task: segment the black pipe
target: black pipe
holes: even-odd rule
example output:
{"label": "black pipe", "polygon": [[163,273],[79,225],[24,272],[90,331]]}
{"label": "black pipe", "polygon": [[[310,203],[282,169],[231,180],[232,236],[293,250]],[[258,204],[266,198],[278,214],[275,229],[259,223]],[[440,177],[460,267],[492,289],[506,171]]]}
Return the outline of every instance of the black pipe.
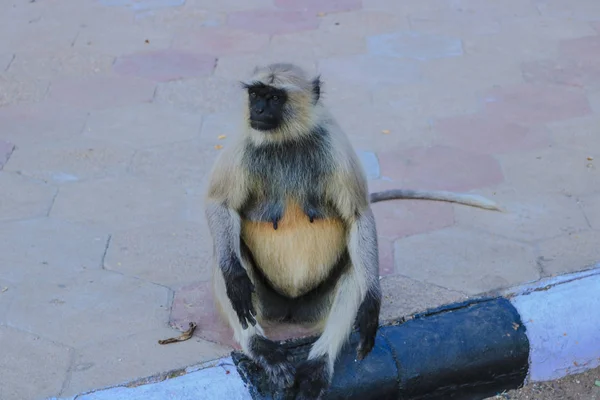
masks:
{"label": "black pipe", "polygon": [[[354,400],[436,399],[477,400],[492,396],[500,392],[520,387],[524,382],[528,369],[529,342],[517,311],[508,300],[501,298],[475,300],[454,304],[415,315],[407,321],[402,320],[380,327],[372,353],[362,361],[355,361],[358,334],[354,333],[338,358],[332,384],[323,400],[343,399]],[[232,356],[240,374],[248,386],[254,400],[285,399],[284,394],[272,392],[262,371],[244,355],[233,351]],[[296,363],[304,360],[315,338],[282,342],[294,354]]]}

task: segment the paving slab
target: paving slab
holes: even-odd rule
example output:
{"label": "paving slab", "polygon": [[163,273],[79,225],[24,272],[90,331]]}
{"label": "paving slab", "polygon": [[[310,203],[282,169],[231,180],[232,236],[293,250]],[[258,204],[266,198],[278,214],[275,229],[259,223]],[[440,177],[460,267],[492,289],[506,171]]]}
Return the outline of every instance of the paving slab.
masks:
{"label": "paving slab", "polygon": [[85,49],[81,50],[68,47],[70,48],[51,51],[47,50],[43,52],[38,51],[20,52],[15,56],[7,70],[16,76],[20,76],[32,79],[53,79],[58,77],[107,75],[111,73],[115,57],[108,55],[99,54],[93,51]]}
{"label": "paving slab", "polygon": [[220,140],[216,134],[213,138],[214,145],[206,140],[196,140],[171,143],[138,150],[131,160],[129,168],[133,176],[149,179],[162,178],[167,181],[195,187],[199,186],[200,182],[207,178],[207,174],[222,148],[218,146],[228,146],[227,138]]}
{"label": "paving slab", "polygon": [[514,189],[507,184],[500,185],[480,190],[478,193],[492,199],[504,207],[505,213],[474,212],[469,207],[454,205],[455,222],[461,226],[467,226],[519,241],[534,242],[544,239],[567,236],[580,231],[589,229],[588,222],[577,198],[559,193],[552,193],[544,194],[538,193],[534,200],[531,191]]}
{"label": "paving slab", "polygon": [[195,222],[164,222],[144,225],[140,227],[116,232],[112,234],[103,262],[104,268],[148,281],[175,288],[189,283],[189,278],[195,276],[210,279],[210,266],[212,251],[208,246],[199,246],[198,243],[207,243],[210,239],[210,234],[206,225]]}
{"label": "paving slab", "polygon": [[[51,342],[31,333],[0,324],[0,339],[3,345],[2,356],[0,360],[0,372],[3,378],[3,383],[0,387],[0,397],[7,400],[34,399],[58,395],[62,389],[63,383],[67,377],[67,371],[72,361],[72,351],[69,347]],[[26,374],[26,379],[22,376]]]}
{"label": "paving slab", "polygon": [[[44,282],[29,283],[21,281],[14,301],[7,316],[8,324],[59,343],[75,347],[80,347],[94,343],[126,336],[165,326],[168,320],[171,292],[167,288],[113,272],[101,270],[85,270],[67,275],[61,274],[50,275],[46,274]],[[36,310],[46,317],[40,319]]]}
{"label": "paving slab", "polygon": [[[558,148],[546,148],[542,150],[532,151],[519,154],[506,154],[498,156],[508,183],[518,190],[534,191],[538,193],[565,193],[571,195],[584,195],[594,193],[600,182],[600,174],[593,161],[587,159],[591,157],[595,159],[600,156],[595,148],[591,147],[585,150]],[[548,170],[559,164],[561,168],[549,174]]]}
{"label": "paving slab", "polygon": [[24,147],[15,152],[10,161],[5,167],[5,171],[16,173],[42,181],[56,184],[117,176],[123,174],[128,167],[135,152],[134,148],[121,144],[117,144],[91,138],[78,137],[70,140],[57,141],[50,144],[44,143]]}
{"label": "paving slab", "polygon": [[[81,182],[76,185],[66,185],[61,187],[50,212],[50,216],[60,219],[77,222],[88,223],[110,229],[125,229],[144,225],[148,223],[182,220],[186,220],[188,208],[187,196],[185,188],[163,180],[151,180],[132,177],[110,178]],[[157,186],[163,188],[157,191]]]}
{"label": "paving slab", "polygon": [[0,221],[14,220],[47,216],[55,198],[58,189],[51,185],[17,174],[11,173],[4,171],[0,171],[0,203],[2,206],[0,209]]}
{"label": "paving slab", "polygon": [[74,110],[70,107],[56,104],[52,102],[44,101],[37,103],[26,103],[14,104],[4,107],[0,107],[0,117],[3,125],[2,138],[11,142],[17,146],[27,147],[31,145],[49,144],[60,140],[72,138],[81,133],[87,117],[87,111]]}
{"label": "paving slab", "polygon": [[[201,339],[195,338],[185,342],[162,346],[157,344],[158,340],[176,336],[180,334],[177,330],[164,326],[156,326],[152,329],[148,329],[133,334],[107,340],[102,340],[86,346],[78,347],[74,352],[73,364],[68,382],[61,396],[73,396],[93,388],[101,388],[109,386],[114,386],[115,382],[126,383],[144,377],[156,375],[169,371],[180,369],[203,362],[219,358],[228,354],[229,349]],[[178,372],[173,372],[171,376],[176,376]]]}
{"label": "paving slab", "polygon": [[595,264],[600,257],[600,250],[598,246],[600,235],[598,231],[583,230],[582,231],[571,233],[566,236],[561,236],[546,240],[540,242],[538,246],[539,255],[538,262],[543,275],[558,275],[579,270],[582,266]]}
{"label": "paving slab", "polygon": [[50,80],[36,78],[34,79],[30,79],[18,76],[10,72],[0,72],[0,106],[22,103],[35,102],[41,101],[47,95],[50,85]]}
{"label": "paving slab", "polygon": [[[260,63],[293,61],[323,79],[323,98],[358,151],[373,191],[394,188],[455,190],[480,194],[495,200],[506,210],[502,213],[439,202],[399,200],[376,204],[381,280],[384,291],[382,318],[391,319],[543,278],[582,270],[599,261],[600,206],[600,135],[600,7],[597,1],[509,0],[502,3],[476,0],[422,0],[416,3],[387,0],[336,0],[299,2],[290,0],[103,0],[82,2],[77,0],[0,1],[0,334],[9,339],[7,375],[12,383],[0,387],[2,400],[70,396],[171,371],[223,356],[234,347],[229,329],[217,318],[210,296],[210,241],[203,210],[206,177],[218,154],[230,144],[242,121],[234,116],[244,104],[240,82]],[[167,381],[141,397],[211,393],[210,381],[236,385],[240,382],[214,370],[187,392]],[[192,340],[162,347],[156,341],[185,329],[191,321],[199,324]],[[100,392],[79,398],[109,397]],[[117,396],[135,396],[124,388]],[[18,359],[17,350],[29,356]]]}
{"label": "paving slab", "polygon": [[8,54],[0,54],[0,71],[4,71],[8,70],[9,66],[13,62],[14,58],[14,54],[6,53]]}
{"label": "paving slab", "polygon": [[14,150],[15,146],[11,143],[7,141],[0,141],[0,171],[8,161]]}
{"label": "paving slab", "polygon": [[582,208],[591,227],[592,227],[596,230],[600,228],[600,210],[597,206],[597,201],[600,200],[600,195],[593,195],[586,197],[582,198]]}
{"label": "paving slab", "polygon": [[[471,295],[509,287],[521,282],[531,282],[540,278],[533,247],[525,244],[476,231],[457,227],[452,227],[425,234],[411,236],[395,242],[395,250],[396,268],[399,273],[420,281],[431,283],[448,289],[461,291]],[[432,243],[436,244],[436,251],[431,251]]]}
{"label": "paving slab", "polygon": [[[102,266],[102,262],[110,236],[108,231],[94,228],[88,225],[69,222],[59,219],[44,217],[0,223],[0,277],[18,285],[29,283],[31,276],[45,277],[54,274],[65,276],[84,270],[99,270]],[[56,241],[48,240],[54,236],[62,239]]]}

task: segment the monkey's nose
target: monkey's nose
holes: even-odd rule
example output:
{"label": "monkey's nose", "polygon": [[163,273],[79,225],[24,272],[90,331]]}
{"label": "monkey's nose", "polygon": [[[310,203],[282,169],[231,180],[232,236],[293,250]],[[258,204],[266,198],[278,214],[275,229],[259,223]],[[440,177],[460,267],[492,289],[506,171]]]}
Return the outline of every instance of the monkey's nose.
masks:
{"label": "monkey's nose", "polygon": [[265,109],[261,108],[258,107],[254,109],[255,113],[260,114],[261,114],[265,111],[263,110]]}

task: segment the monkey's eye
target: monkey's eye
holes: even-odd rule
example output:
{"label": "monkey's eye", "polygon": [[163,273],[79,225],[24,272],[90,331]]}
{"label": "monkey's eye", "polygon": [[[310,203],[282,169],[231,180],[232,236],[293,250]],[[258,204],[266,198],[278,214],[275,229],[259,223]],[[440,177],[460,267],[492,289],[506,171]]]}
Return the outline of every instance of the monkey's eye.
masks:
{"label": "monkey's eye", "polygon": [[252,92],[254,91],[250,92],[250,96],[254,98],[256,97],[256,92]]}
{"label": "monkey's eye", "polygon": [[272,100],[276,102],[280,99],[279,98],[277,95],[273,95],[275,96],[272,96]]}

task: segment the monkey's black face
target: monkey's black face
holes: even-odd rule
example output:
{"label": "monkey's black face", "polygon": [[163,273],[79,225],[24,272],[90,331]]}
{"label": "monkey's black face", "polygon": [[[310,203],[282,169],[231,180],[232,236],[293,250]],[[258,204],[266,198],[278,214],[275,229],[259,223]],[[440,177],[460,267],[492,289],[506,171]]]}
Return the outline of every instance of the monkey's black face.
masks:
{"label": "monkey's black face", "polygon": [[283,118],[283,109],[284,105],[287,100],[287,93],[283,90],[262,84],[257,84],[248,87],[250,113],[249,114],[250,126],[254,129],[261,131],[270,131],[276,129],[281,125]]}

